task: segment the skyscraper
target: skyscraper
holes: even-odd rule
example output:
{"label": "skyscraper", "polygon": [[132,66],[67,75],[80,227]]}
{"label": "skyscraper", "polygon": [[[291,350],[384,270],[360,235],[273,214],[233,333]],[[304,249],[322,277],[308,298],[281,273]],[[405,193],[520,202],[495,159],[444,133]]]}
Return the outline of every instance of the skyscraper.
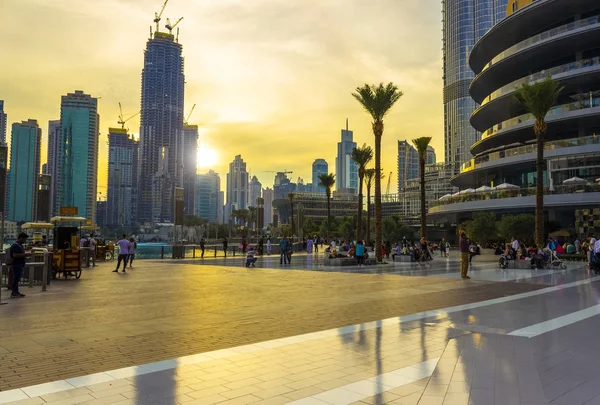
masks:
{"label": "skyscraper", "polygon": [[353,139],[353,131],[348,130],[348,120],[346,120],[346,129],[341,129],[341,141],[337,145],[336,170],[336,189],[354,189],[355,193],[358,189],[358,167],[351,157],[352,152],[357,146]]}
{"label": "skyscraper", "polygon": [[184,208],[186,215],[193,215],[195,211],[195,207],[197,176],[198,138],[198,126],[185,124],[183,128],[183,178],[184,200]]}
{"label": "skyscraper", "polygon": [[227,222],[224,217],[225,205],[225,194],[223,191],[219,191],[218,195],[217,216],[217,223],[222,224],[227,223]]}
{"label": "skyscraper", "polygon": [[206,174],[201,174],[197,175],[197,179],[195,203],[195,215],[207,220],[211,223],[215,223],[218,221],[219,207],[220,179],[219,174],[211,170]]}
{"label": "skyscraper", "polygon": [[97,112],[97,99],[79,90],[61,97],[61,112],[60,133],[56,179],[54,183],[57,203],[54,208],[55,214],[61,206],[73,206],[78,208],[79,215],[95,222],[96,197],[97,193],[98,152],[99,136],[99,116]]}
{"label": "skyscraper", "polygon": [[47,158],[47,174],[51,175],[50,196],[50,211],[51,215],[54,213],[58,213],[57,202],[56,183],[56,178],[58,171],[58,158],[60,147],[61,131],[60,120],[50,120],[48,126],[48,135]]}
{"label": "skyscraper", "polygon": [[272,205],[274,198],[274,193],[273,189],[267,187],[267,188],[263,189],[264,211],[264,222],[265,226],[273,222],[273,209]]}
{"label": "skyscraper", "polygon": [[4,100],[0,100],[0,145],[6,145],[6,141],[7,121],[7,115],[4,110]]}
{"label": "skyscraper", "polygon": [[429,145],[427,149],[426,156],[426,164],[429,165],[434,164],[437,162],[435,149],[430,145]]}
{"label": "skyscraper", "polygon": [[478,105],[471,98],[469,94],[469,87],[475,75],[468,64],[468,57],[474,45],[492,26],[505,17],[507,4],[507,0],[442,0],[443,16],[443,73],[444,87],[443,91],[444,119],[445,162],[457,167],[471,158],[470,147],[480,139],[480,133],[470,126],[469,118]]}
{"label": "skyscraper", "polygon": [[405,140],[401,141],[399,139],[398,144],[398,193],[401,193],[406,187],[407,180],[418,178],[419,174],[419,169],[418,152],[410,143]]}
{"label": "skyscraper", "polygon": [[256,207],[257,205],[257,199],[262,197],[262,184],[261,184],[256,176],[253,176],[250,182],[249,187],[249,194],[248,205]]}
{"label": "skyscraper", "polygon": [[319,177],[322,174],[328,174],[328,163],[323,159],[316,159],[312,165],[312,184],[313,192],[325,193],[325,189],[322,185],[321,187]]}
{"label": "skyscraper", "polygon": [[41,141],[42,133],[37,121],[31,119],[23,122],[13,124],[11,134],[10,163],[10,178],[8,196],[8,207],[7,220],[16,222],[25,221],[36,221],[37,209],[38,189],[40,169]]}
{"label": "skyscraper", "polygon": [[227,175],[227,211],[225,215],[227,216],[231,214],[233,210],[237,210],[246,209],[248,206],[248,180],[249,175],[246,169],[246,164],[241,157],[241,155],[237,155],[233,161],[229,164],[229,172]]}
{"label": "skyscraper", "polygon": [[135,223],[137,187],[137,176],[139,152],[139,143],[129,134],[127,129],[121,128],[109,128],[108,182],[105,221],[108,226],[130,227]]}
{"label": "skyscraper", "polygon": [[174,211],[173,200],[175,187],[182,187],[183,156],[182,143],[184,96],[184,63],[182,55],[182,46],[175,39],[174,35],[157,31],[148,41],[144,56],[144,67],[142,71],[140,130],[140,162],[138,188],[138,221],[163,222],[173,222]]}

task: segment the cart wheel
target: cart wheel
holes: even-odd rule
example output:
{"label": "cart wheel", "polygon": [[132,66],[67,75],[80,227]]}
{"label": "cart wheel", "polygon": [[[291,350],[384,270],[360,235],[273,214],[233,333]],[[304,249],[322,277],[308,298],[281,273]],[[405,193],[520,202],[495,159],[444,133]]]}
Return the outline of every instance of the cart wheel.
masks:
{"label": "cart wheel", "polygon": [[105,259],[106,261],[110,261],[113,260],[114,257],[112,253],[110,252],[106,252]]}
{"label": "cart wheel", "polygon": [[81,277],[82,271],[83,270],[79,270],[79,271],[75,273],[75,275],[76,279],[79,279]]}

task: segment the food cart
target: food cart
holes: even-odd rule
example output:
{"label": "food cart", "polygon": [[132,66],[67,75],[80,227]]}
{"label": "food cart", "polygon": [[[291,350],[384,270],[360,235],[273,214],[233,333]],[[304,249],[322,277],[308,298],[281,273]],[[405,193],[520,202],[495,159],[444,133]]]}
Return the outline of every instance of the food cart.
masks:
{"label": "food cart", "polygon": [[81,259],[79,245],[79,228],[86,222],[86,218],[73,216],[58,216],[52,218],[51,221],[54,225],[54,230],[53,245],[54,249],[53,260],[53,278],[60,274],[66,278],[69,276],[73,276],[79,279],[82,273],[81,266]]}
{"label": "food cart", "polygon": [[[22,225],[21,229],[32,237],[29,247],[47,247],[51,240],[53,235],[54,224],[50,223],[40,222],[27,222]],[[46,237],[44,242],[43,236]]]}

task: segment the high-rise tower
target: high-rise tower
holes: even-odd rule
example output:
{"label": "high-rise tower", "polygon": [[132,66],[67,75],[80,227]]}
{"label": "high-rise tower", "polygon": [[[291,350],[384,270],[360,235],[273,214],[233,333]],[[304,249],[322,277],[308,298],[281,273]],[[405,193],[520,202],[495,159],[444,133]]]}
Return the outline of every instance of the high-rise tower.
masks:
{"label": "high-rise tower", "polygon": [[6,141],[7,121],[7,115],[4,110],[4,100],[0,100],[0,145],[6,145]]}
{"label": "high-rise tower", "polygon": [[237,155],[233,161],[229,164],[229,172],[227,175],[227,211],[225,215],[227,216],[231,214],[233,210],[238,210],[245,209],[249,206],[247,201],[248,195],[249,175],[246,169],[246,164],[241,157],[241,155]]}
{"label": "high-rise tower", "polygon": [[183,147],[184,63],[182,55],[182,47],[173,34],[156,31],[148,41],[144,56],[144,67],[142,71],[140,130],[140,148],[138,192],[138,221],[143,222],[173,222],[174,210],[173,204],[174,188],[183,186]]}
{"label": "high-rise tower", "polygon": [[475,75],[468,64],[468,57],[475,43],[494,25],[506,15],[507,0],[442,0],[443,16],[443,73],[444,87],[443,91],[444,119],[445,163],[453,164],[456,168],[471,158],[470,151],[470,146],[480,139],[480,134],[470,125],[469,118],[478,105],[471,98],[469,94],[469,87]]}
{"label": "high-rise tower", "polygon": [[341,140],[337,145],[336,170],[336,189],[353,189],[356,193],[358,189],[358,166],[352,159],[351,155],[353,150],[357,146],[353,139],[353,131],[348,130],[348,120],[346,120],[346,129],[341,129]]}
{"label": "high-rise tower", "polygon": [[136,208],[138,156],[139,152],[139,142],[134,139],[125,128],[109,128],[109,148],[107,201],[106,208],[107,214],[105,220],[107,226],[131,227],[134,222]]}
{"label": "high-rise tower", "polygon": [[323,159],[316,159],[312,165],[312,192],[325,193],[325,189],[322,185],[321,187],[319,178],[321,174],[328,174],[328,163]]}
{"label": "high-rise tower", "polygon": [[58,158],[60,147],[61,129],[60,120],[50,120],[48,126],[48,134],[47,157],[47,165],[46,174],[50,175],[50,214],[57,213],[57,204],[56,181],[58,170]]}
{"label": "high-rise tower", "polygon": [[184,209],[186,215],[194,215],[196,206],[195,201],[197,193],[197,172],[198,142],[198,125],[193,125],[185,124],[183,131],[183,178],[184,200]]}
{"label": "high-rise tower", "polygon": [[99,132],[99,116],[97,112],[97,99],[79,90],[61,97],[61,110],[60,135],[56,168],[56,178],[54,182],[54,193],[56,193],[54,211],[57,214],[61,206],[73,206],[78,208],[78,214],[94,222],[96,205],[98,160]]}

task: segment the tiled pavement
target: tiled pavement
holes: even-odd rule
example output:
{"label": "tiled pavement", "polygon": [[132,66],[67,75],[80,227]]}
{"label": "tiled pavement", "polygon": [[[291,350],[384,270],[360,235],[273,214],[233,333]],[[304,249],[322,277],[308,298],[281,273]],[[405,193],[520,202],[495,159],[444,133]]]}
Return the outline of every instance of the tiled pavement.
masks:
{"label": "tiled pavement", "polygon": [[[381,274],[347,274],[343,268],[340,272],[251,270],[221,266],[170,265],[166,262],[137,262],[140,267],[125,275],[108,274],[107,266],[86,273],[80,282],[54,283],[49,293],[30,295],[24,300],[1,307],[0,342],[0,390],[0,404],[12,399],[25,399],[19,404],[146,404],[211,403],[386,404],[492,404],[476,384],[458,392],[458,383],[440,394],[440,372],[454,365],[451,376],[468,368],[458,355],[461,342],[473,342],[464,358],[477,359],[481,350],[502,339],[533,342],[549,339],[531,347],[541,383],[549,381],[557,396],[543,393],[550,400],[558,400],[579,387],[593,400],[593,390],[588,381],[596,371],[591,360],[586,363],[586,373],[573,374],[578,359],[585,358],[583,346],[577,353],[568,351],[572,335],[566,331],[580,329],[578,343],[589,343],[588,360],[600,357],[584,327],[596,320],[592,313],[580,315],[577,323],[568,323],[570,314],[596,305],[599,288],[582,269],[530,276],[517,282],[465,281],[453,279],[454,264],[425,268],[391,266]],[[504,336],[513,331],[524,331],[533,324],[542,324],[532,339]],[[508,276],[487,266],[474,267],[473,276],[493,270],[499,280]],[[447,278],[402,276],[416,272],[422,275],[446,273]],[[19,369],[23,376],[5,380],[6,372]],[[510,396],[511,402],[494,402],[525,405],[521,397]],[[442,360],[433,380],[428,380],[440,355]],[[555,282],[568,285],[539,290]],[[562,319],[557,326],[544,321],[555,318]],[[506,376],[516,363],[507,361]],[[501,354],[510,346],[501,342]],[[513,380],[500,380],[500,388]],[[437,307],[446,309],[420,313]],[[31,386],[51,381],[56,384]],[[564,341],[556,343],[560,332]],[[482,351],[488,360],[490,351]]]}

